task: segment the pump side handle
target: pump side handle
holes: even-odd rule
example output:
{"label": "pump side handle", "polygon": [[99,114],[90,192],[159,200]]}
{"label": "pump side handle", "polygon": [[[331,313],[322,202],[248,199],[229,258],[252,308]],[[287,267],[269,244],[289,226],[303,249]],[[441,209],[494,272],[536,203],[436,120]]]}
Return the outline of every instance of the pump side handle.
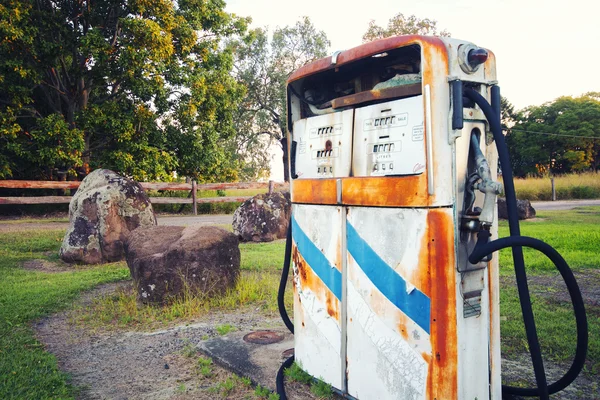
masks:
{"label": "pump side handle", "polygon": [[290,170],[291,174],[290,175],[292,179],[295,179],[299,177],[296,173],[296,160],[297,142],[292,140],[291,145],[291,149],[290,166]]}
{"label": "pump side handle", "polygon": [[463,113],[463,82],[457,79],[450,82],[452,97],[452,130],[462,130],[464,126]]}

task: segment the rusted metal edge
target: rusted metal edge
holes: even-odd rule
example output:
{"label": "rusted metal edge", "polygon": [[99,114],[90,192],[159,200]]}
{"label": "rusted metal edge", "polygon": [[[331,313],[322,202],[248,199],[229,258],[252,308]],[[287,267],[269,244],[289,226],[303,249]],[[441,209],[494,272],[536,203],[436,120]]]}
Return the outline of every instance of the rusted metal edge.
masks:
{"label": "rusted metal edge", "polygon": [[351,106],[367,102],[403,97],[418,95],[422,93],[421,84],[419,83],[375,90],[365,91],[354,94],[333,99],[332,102],[332,108],[334,109]]}
{"label": "rusted metal edge", "polygon": [[303,67],[295,71],[287,80],[288,84],[297,80],[313,74],[334,68],[338,68],[345,64],[389,50],[414,44],[421,44],[426,43],[436,46],[445,47],[442,41],[439,37],[435,37],[416,35],[407,35],[405,36],[398,36],[376,40],[339,53],[336,59],[336,63],[332,65],[332,58],[331,56],[318,60]]}

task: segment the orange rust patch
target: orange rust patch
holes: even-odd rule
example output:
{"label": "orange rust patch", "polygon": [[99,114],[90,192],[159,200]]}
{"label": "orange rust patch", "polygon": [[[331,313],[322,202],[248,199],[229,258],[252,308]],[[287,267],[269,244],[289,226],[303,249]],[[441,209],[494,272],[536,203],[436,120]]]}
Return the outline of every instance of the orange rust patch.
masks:
{"label": "orange rust patch", "polygon": [[309,290],[313,293],[322,304],[326,306],[327,311],[330,316],[340,323],[340,302],[308,265],[298,250],[296,246],[293,246],[292,253],[293,261],[298,271],[301,288]]}
{"label": "orange rust patch", "polygon": [[332,317],[339,321],[340,319],[340,310],[339,303],[340,303],[330,291],[326,291],[326,306],[328,314]]}
{"label": "orange rust patch", "polygon": [[342,179],[342,203],[349,205],[398,207],[415,206],[425,206],[429,205],[430,201],[427,191],[427,175],[425,173],[418,175],[399,177],[388,177],[382,180],[380,177],[346,178]]}
{"label": "orange rust patch", "polygon": [[288,84],[297,80],[313,74],[334,68],[338,68],[344,64],[390,50],[397,48],[415,44],[419,44],[423,47],[432,47],[446,50],[445,46],[439,38],[433,37],[414,35],[407,35],[403,36],[397,36],[376,40],[339,53],[336,65],[331,65],[331,56],[318,60],[303,67],[295,71],[288,79]]}
{"label": "orange rust patch", "polygon": [[291,200],[295,203],[320,204],[337,204],[337,200],[336,179],[297,179],[292,181],[292,195]]}
{"label": "orange rust patch", "polygon": [[454,245],[453,224],[452,217],[447,210],[439,209],[433,209],[428,212],[429,244],[429,263],[434,284],[431,289],[431,324],[430,335],[432,344],[433,362],[429,364],[429,369],[427,391],[427,398],[434,399],[457,398],[457,335],[455,279]]}
{"label": "orange rust patch", "polygon": [[342,244],[342,240],[341,235],[337,237],[336,248],[337,249],[336,254],[336,260],[334,264],[337,269],[341,272],[342,272]]}
{"label": "orange rust patch", "polygon": [[409,338],[408,333],[406,329],[406,325],[405,325],[404,321],[403,321],[398,324],[397,329],[400,334],[405,341],[408,341]]}
{"label": "orange rust patch", "polygon": [[421,355],[424,360],[429,364],[431,364],[431,354],[423,352],[422,351]]}

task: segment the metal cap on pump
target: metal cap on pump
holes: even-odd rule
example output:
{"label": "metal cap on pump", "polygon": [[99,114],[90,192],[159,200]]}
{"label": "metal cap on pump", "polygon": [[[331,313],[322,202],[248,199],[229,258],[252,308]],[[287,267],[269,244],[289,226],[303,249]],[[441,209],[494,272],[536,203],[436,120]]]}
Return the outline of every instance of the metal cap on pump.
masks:
{"label": "metal cap on pump", "polygon": [[478,47],[472,44],[466,44],[460,46],[458,52],[459,64],[462,70],[466,73],[471,74],[477,71],[480,65],[486,62],[489,56],[488,50]]}

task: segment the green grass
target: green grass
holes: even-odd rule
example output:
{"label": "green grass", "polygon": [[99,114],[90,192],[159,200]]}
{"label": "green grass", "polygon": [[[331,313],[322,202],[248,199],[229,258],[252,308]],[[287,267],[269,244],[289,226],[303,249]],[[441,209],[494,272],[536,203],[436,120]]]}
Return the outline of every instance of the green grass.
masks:
{"label": "green grass", "polygon": [[[530,278],[530,289],[537,328],[544,357],[555,362],[570,364],[574,353],[576,333],[573,312],[570,303],[560,302],[554,299],[551,294],[567,290],[554,265],[542,254],[534,250],[524,249],[526,269]],[[600,266],[600,207],[583,207],[567,211],[551,211],[539,212],[537,216],[542,221],[521,221],[522,234],[540,239],[555,247],[574,271],[584,273],[591,270],[598,270]],[[514,266],[510,250],[502,250],[500,256],[500,272],[504,283],[501,287],[501,327],[503,355],[509,357],[513,354],[522,354],[528,351],[517,290],[513,279],[509,277],[514,275]],[[586,371],[595,375],[600,373],[600,307],[587,305],[590,340]],[[499,237],[508,236],[508,228],[506,222],[502,220],[499,232]],[[536,277],[544,277],[557,285],[537,284]],[[593,286],[600,286],[600,279]]]}
{"label": "green grass", "polygon": [[68,217],[54,217],[50,218],[23,218],[8,220],[0,220],[0,225],[12,225],[32,223],[64,223],[69,222]]}
{"label": "green grass", "polygon": [[333,395],[332,387],[320,379],[315,379],[310,375],[304,371],[299,363],[294,362],[291,366],[284,371],[284,374],[289,380],[307,385],[310,385],[311,391],[314,395],[321,399],[330,399]]}
{"label": "green grass", "polygon": [[[209,298],[189,293],[169,304],[164,306],[146,307],[138,307],[135,290],[131,288],[125,288],[107,296],[101,297],[93,301],[91,305],[81,308],[77,314],[76,322],[87,326],[108,329],[122,328],[135,329],[149,329],[156,326],[183,321],[193,320],[216,309],[223,310],[236,310],[250,305],[258,307],[267,312],[276,313],[278,309],[277,304],[277,293],[282,265],[285,245],[284,240],[267,243],[240,243],[240,250],[242,254],[241,261],[241,276],[234,288],[227,291],[225,295]],[[286,302],[291,310],[292,298],[291,291],[287,291],[286,296]]]}
{"label": "green grass", "polygon": [[58,370],[55,358],[43,350],[43,346],[34,338],[30,323],[39,318],[69,306],[74,298],[82,291],[90,289],[99,284],[128,278],[129,272],[122,262],[86,269],[79,269],[73,272],[49,274],[22,270],[20,266],[23,261],[35,258],[48,258],[46,252],[57,252],[65,230],[34,232],[36,231],[0,233],[0,323],[0,399],[71,399],[77,392],[68,382],[68,376]]}
{"label": "green grass", "polygon": [[[539,239],[553,246],[565,259],[574,271],[592,268],[600,268],[600,253],[599,249],[600,239],[600,207],[582,207],[566,211],[542,211],[537,213],[537,219],[533,221],[521,221],[521,234]],[[554,266],[541,252],[526,248],[524,251],[527,270],[534,273],[545,274],[557,272]],[[501,275],[512,275],[514,266],[510,249],[500,251],[500,269]],[[506,221],[500,221],[499,236],[504,237],[509,235],[508,225]]]}
{"label": "green grass", "polygon": [[207,378],[213,375],[213,362],[211,358],[202,356],[198,358],[196,366],[197,371],[202,377]]}
{"label": "green grass", "polygon": [[228,333],[236,330],[237,329],[233,326],[229,324],[224,324],[222,325],[217,325],[215,328],[218,334],[222,336],[227,334]]}
{"label": "green grass", "polygon": [[285,243],[284,239],[278,241],[263,243],[240,243],[240,250],[243,255],[241,262],[241,269],[249,271],[281,271],[284,259]]}
{"label": "green grass", "polygon": [[[69,384],[69,377],[58,370],[54,357],[44,351],[41,344],[35,340],[29,324],[39,318],[70,306],[80,293],[102,283],[128,279],[129,273],[123,262],[89,268],[76,268],[71,272],[49,274],[22,270],[21,263],[31,259],[55,259],[64,231],[58,230],[21,232],[0,233],[0,351],[0,399],[38,398],[51,399],[66,399],[75,397],[78,391]],[[113,325],[128,329],[147,329],[157,325],[166,325],[181,321],[190,321],[213,310],[242,310],[248,306],[275,313],[277,309],[276,295],[283,259],[284,241],[240,245],[242,254],[241,277],[235,288],[222,296],[210,299],[189,295],[167,306],[159,307],[138,307],[133,290],[126,288],[97,300],[89,307],[76,309],[76,322],[93,327],[113,329]],[[600,207],[587,207],[568,211],[539,212],[537,222],[526,221],[522,223],[523,234],[539,238],[556,247],[576,271],[584,272],[598,269],[600,262],[598,247],[600,236]],[[562,289],[537,284],[532,285],[535,315],[545,356],[556,362],[569,362],[573,348],[574,323],[569,306],[546,296],[545,292]],[[513,274],[511,257],[508,251],[503,251],[500,257],[502,279],[501,300],[503,351],[505,355],[521,354],[527,350],[516,291],[508,276]],[[600,307],[589,307],[587,308],[590,327],[590,349],[586,371],[596,374],[600,373]],[[548,277],[555,273],[552,266],[534,252],[526,252],[527,269],[531,276]],[[212,361],[199,360],[197,366],[198,374],[208,379],[213,373]],[[230,381],[215,389],[219,394],[230,393]],[[501,223],[500,236],[507,235],[506,223]],[[184,349],[185,355],[194,356],[191,346]],[[288,290],[287,304],[291,305],[291,290]],[[295,371],[285,373],[291,374],[297,379]]]}
{"label": "green grass", "polygon": [[284,371],[284,374],[289,380],[305,384],[311,384],[313,381],[313,377],[304,371],[298,362],[294,362],[291,366]]}
{"label": "green grass", "polygon": [[[595,199],[600,198],[600,174],[592,172],[578,174],[571,174],[555,177],[555,187],[557,200],[584,199]],[[536,178],[515,179],[515,187],[518,199],[527,199],[532,201],[541,200],[552,200],[551,181],[551,177]]]}
{"label": "green grass", "polygon": [[[529,292],[537,292],[532,297],[532,305],[534,312],[537,331],[544,359],[563,364],[570,364],[575,353],[576,335],[575,322],[572,307],[569,303],[558,302],[550,297],[555,288],[531,284]],[[502,287],[500,297],[502,318],[501,322],[502,352],[503,356],[511,359],[518,354],[528,354],[528,348],[516,285],[511,284]],[[600,307],[593,307],[587,304],[586,308],[589,327],[589,342],[587,362],[584,371],[596,377],[600,372]],[[561,287],[557,290],[567,290]],[[549,295],[544,296],[544,290]]]}

